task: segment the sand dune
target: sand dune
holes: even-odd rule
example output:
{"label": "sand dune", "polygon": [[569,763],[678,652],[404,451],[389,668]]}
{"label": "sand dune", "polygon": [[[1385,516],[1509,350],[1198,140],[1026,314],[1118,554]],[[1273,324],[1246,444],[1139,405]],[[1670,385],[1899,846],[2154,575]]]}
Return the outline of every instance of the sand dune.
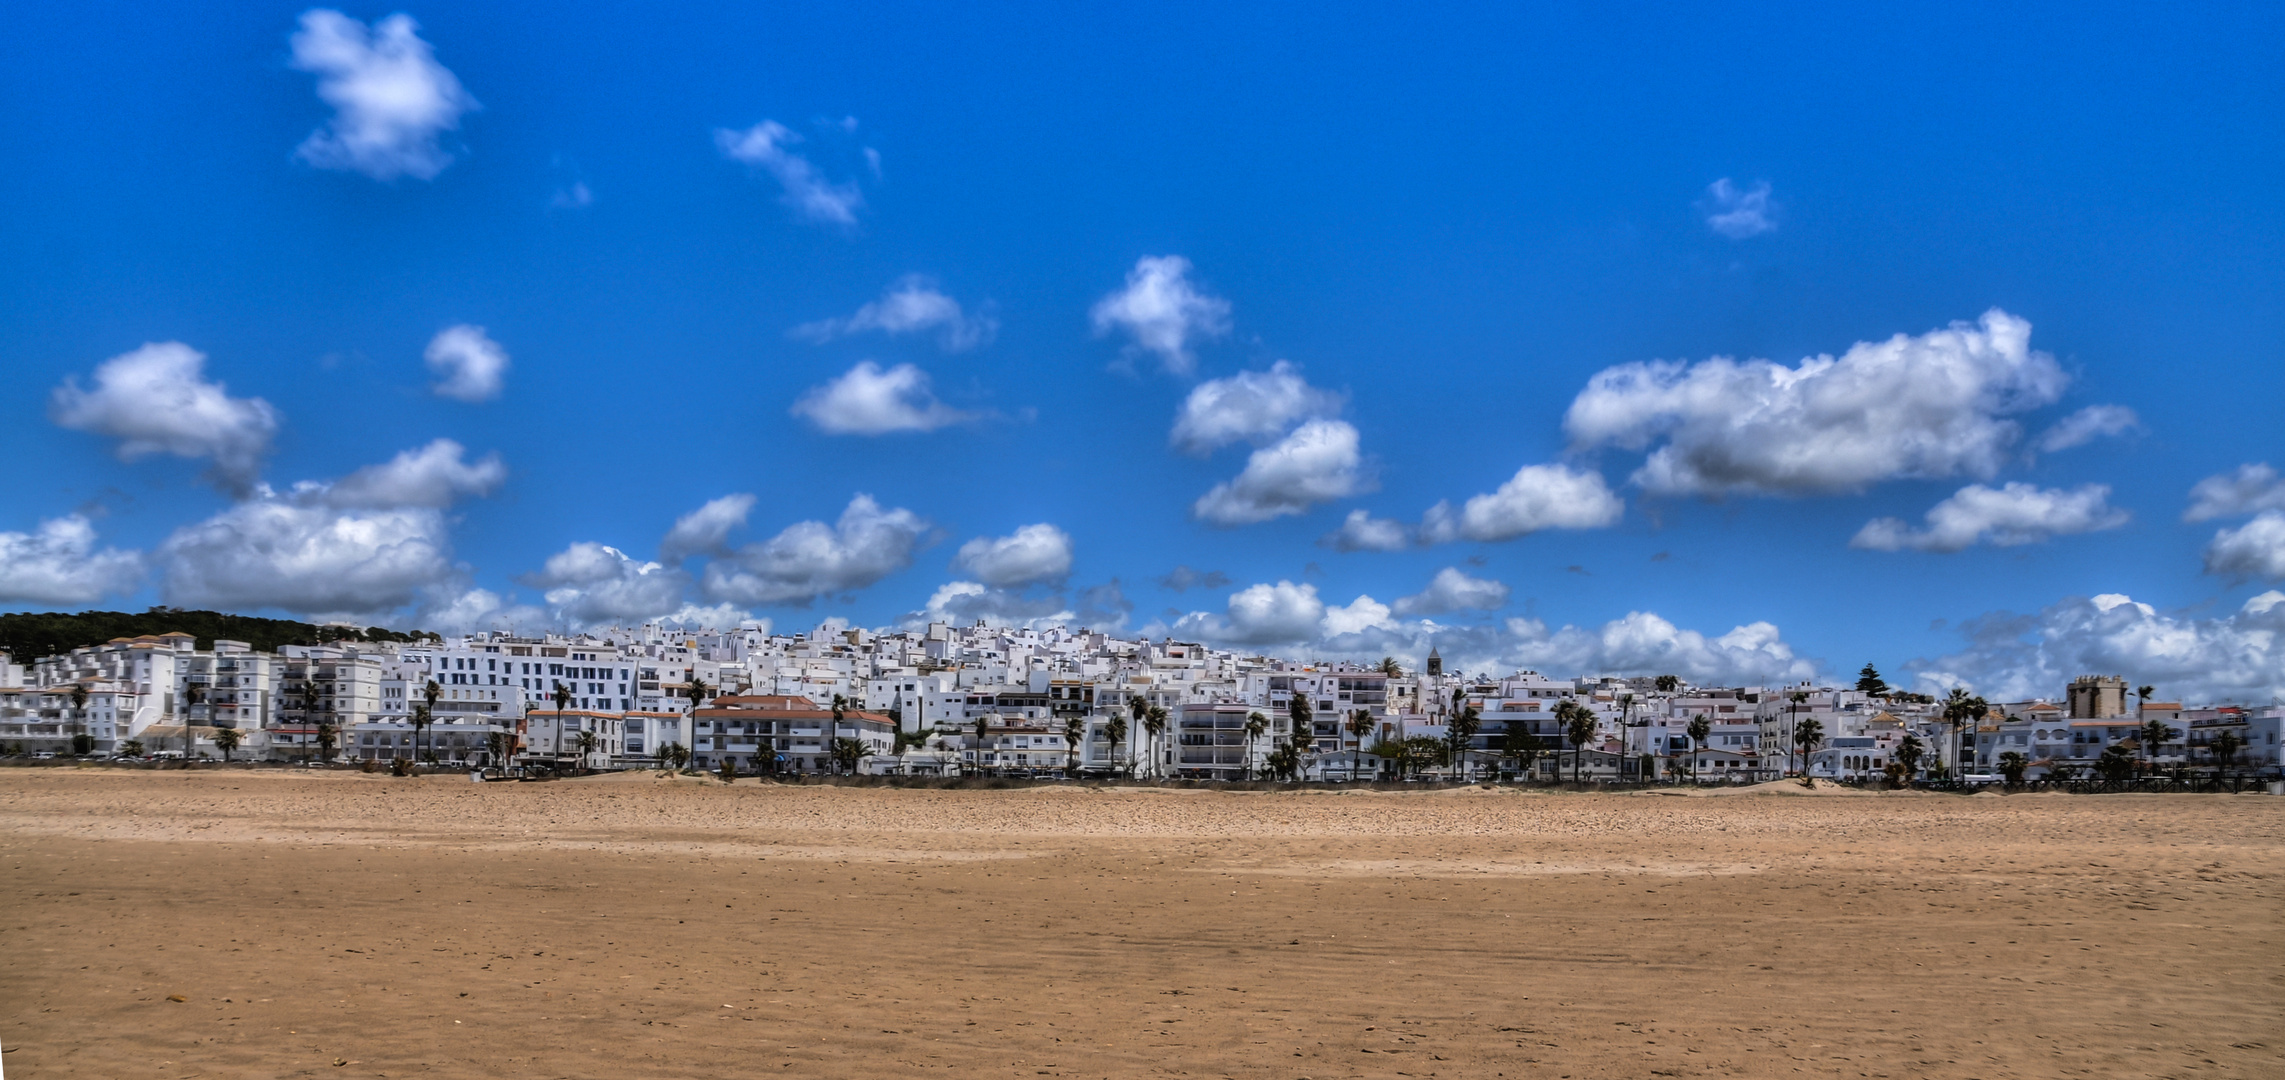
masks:
{"label": "sand dune", "polygon": [[1958,1076],[2284,1076],[2285,800],[2265,797],[1615,796],[1536,793],[1343,795],[1110,790],[908,791],[675,783],[642,776],[531,786],[349,775],[0,769],[0,896],[7,901],[0,983],[0,1063],[15,1077],[990,1075],[1316,1077]]}

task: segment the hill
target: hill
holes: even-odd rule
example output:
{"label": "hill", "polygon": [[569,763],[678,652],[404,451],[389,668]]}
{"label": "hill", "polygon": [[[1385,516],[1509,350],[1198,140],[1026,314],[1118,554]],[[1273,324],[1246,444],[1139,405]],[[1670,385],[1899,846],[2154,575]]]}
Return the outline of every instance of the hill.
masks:
{"label": "hill", "polygon": [[29,664],[35,659],[118,638],[181,632],[195,635],[200,649],[210,648],[216,638],[246,642],[259,651],[274,651],[282,645],[323,643],[342,640],[367,641],[411,641],[437,637],[427,632],[317,624],[215,612],[156,607],[142,613],[91,611],[72,613],[0,613],[0,646],[18,663]]}

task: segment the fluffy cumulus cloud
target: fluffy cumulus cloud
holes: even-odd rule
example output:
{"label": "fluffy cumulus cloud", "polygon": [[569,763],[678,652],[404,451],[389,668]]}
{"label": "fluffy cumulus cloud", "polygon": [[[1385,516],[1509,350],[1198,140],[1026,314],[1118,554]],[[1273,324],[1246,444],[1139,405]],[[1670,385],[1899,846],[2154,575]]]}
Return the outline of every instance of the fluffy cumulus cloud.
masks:
{"label": "fluffy cumulus cloud", "polygon": [[1392,617],[1392,607],[1377,601],[1369,595],[1360,595],[1347,605],[1328,605],[1320,621],[1320,629],[1327,640],[1339,639],[1345,635],[1358,635],[1376,631],[1396,631],[1399,625]]}
{"label": "fluffy cumulus cloud", "polygon": [[1960,685],[1993,700],[2054,699],[2071,678],[2088,673],[2124,672],[2137,681],[2158,685],[2165,696],[2190,701],[2267,703],[2285,692],[2285,593],[2270,591],[2249,599],[2235,612],[2209,619],[2172,615],[2118,593],[2064,600],[2035,615],[1991,614],[1963,624],[1967,645],[1959,652],[1909,664],[1921,689],[1940,693]]}
{"label": "fluffy cumulus cloud", "polygon": [[821,343],[845,335],[875,331],[894,335],[932,332],[945,351],[963,351],[989,341],[997,331],[997,320],[987,314],[969,314],[955,299],[937,290],[928,279],[913,275],[900,281],[876,301],[868,302],[848,317],[827,319],[798,326],[789,332],[791,336]]}
{"label": "fluffy cumulus cloud", "polygon": [[736,493],[711,500],[697,509],[679,517],[660,544],[660,558],[670,564],[676,564],[693,555],[718,555],[728,551],[727,539],[730,532],[743,526],[757,500],[751,493]]}
{"label": "fluffy cumulus cloud", "polygon": [[1510,619],[1507,628],[1513,640],[1505,649],[1510,662],[1540,671],[1633,675],[1675,674],[1698,685],[1754,685],[1814,679],[1818,671],[1814,662],[1797,655],[1773,624],[1752,622],[1715,637],[1680,627],[1654,613],[1631,612],[1598,628],[1563,627],[1552,631],[1536,619]]}
{"label": "fluffy cumulus cloud", "polygon": [[2259,513],[2265,511],[2285,511],[2285,479],[2268,463],[2244,464],[2234,471],[2205,478],[2192,488],[2190,505],[2183,516],[2185,521],[2194,522]]}
{"label": "fluffy cumulus cloud", "polygon": [[549,558],[541,571],[526,578],[525,583],[544,590],[543,597],[559,624],[575,627],[624,624],[633,625],[664,618],[680,610],[689,580],[683,572],[660,563],[637,560],[614,548],[593,542],[578,542]]}
{"label": "fluffy cumulus cloud", "polygon": [[1392,608],[1399,615],[1432,615],[1469,610],[1491,610],[1504,606],[1510,595],[1510,587],[1496,580],[1471,576],[1452,566],[1440,570],[1423,592],[1398,599]]}
{"label": "fluffy cumulus cloud", "polygon": [[494,399],[501,395],[510,358],[500,345],[488,337],[482,326],[456,325],[438,333],[426,347],[424,358],[429,369],[437,378],[430,389],[438,396],[468,403],[477,403]]}
{"label": "fluffy cumulus cloud", "polygon": [[140,583],[145,569],[141,553],[107,548],[97,549],[96,531],[85,515],[73,514],[44,521],[32,532],[0,532],[0,602],[61,606],[88,605],[108,596],[130,592]]}
{"label": "fluffy cumulus cloud", "polygon": [[900,364],[885,370],[870,360],[862,361],[845,374],[805,393],[790,410],[794,415],[806,417],[822,431],[833,434],[877,435],[901,432],[925,432],[975,419],[974,415],[950,407],[936,398],[928,375],[912,364]]}
{"label": "fluffy cumulus cloud", "polygon": [[1440,502],[1425,514],[1419,535],[1424,541],[1433,543],[1463,540],[1497,542],[1548,529],[1587,529],[1609,527],[1622,518],[1625,504],[1609,488],[1599,472],[1558,465],[1526,465],[1493,492],[1470,497],[1457,511],[1447,502]]}
{"label": "fluffy cumulus cloud", "polygon": [[1224,616],[1196,612],[1183,617],[1173,628],[1174,634],[1240,645],[1267,645],[1300,643],[1316,639],[1327,608],[1313,585],[1280,580],[1274,584],[1256,584],[1229,596]]}
{"label": "fluffy cumulus cloud", "polygon": [[902,621],[907,628],[918,628],[932,622],[971,625],[979,621],[990,624],[1042,628],[1073,625],[1080,618],[1065,602],[1061,593],[1033,595],[1021,591],[997,588],[975,581],[953,581],[938,587],[921,610],[907,614]]}
{"label": "fluffy cumulus cloud", "polygon": [[279,426],[279,414],[266,400],[230,398],[224,385],[204,378],[205,355],[179,342],[152,343],[105,361],[94,371],[92,388],[82,388],[74,378],[52,392],[49,415],[58,425],[120,440],[117,454],[125,462],[156,454],[211,459],[214,479],[233,492],[249,491]]}
{"label": "fluffy cumulus cloud", "polygon": [[1776,229],[1770,186],[1767,182],[1758,182],[1749,188],[1740,188],[1728,178],[1721,178],[1709,186],[1705,203],[1708,227],[1718,234],[1734,239],[1750,238]]}
{"label": "fluffy cumulus cloud", "polygon": [[306,616],[380,617],[412,605],[450,604],[466,572],[452,560],[446,507],[462,497],[488,494],[505,480],[505,467],[495,455],[470,464],[460,444],[441,439],[334,482],[304,481],[281,493],[264,486],[220,514],[176,530],[154,553],[167,602],[181,606],[223,608],[278,608]]}
{"label": "fluffy cumulus cloud", "polygon": [[2075,489],[2044,489],[2028,483],[2009,483],[1997,489],[1981,485],[1968,485],[1928,510],[1925,528],[1915,529],[1899,518],[1880,518],[1867,523],[1851,541],[1851,547],[1882,551],[1915,550],[1953,553],[1982,542],[2006,547],[2041,542],[2053,537],[2113,529],[2126,524],[2131,515],[2108,504],[2109,487],[2089,484]]}
{"label": "fluffy cumulus cloud", "polygon": [[1817,356],[1790,368],[1764,360],[1713,359],[1697,363],[1634,363],[1607,369],[1595,375],[1567,411],[1564,428],[1577,447],[1653,448],[1632,480],[1653,492],[1680,494],[1775,494],[1848,491],[1891,478],[1989,477],[2006,459],[2022,432],[2011,416],[2055,402],[2069,379],[2051,356],[2029,348],[2031,324],[1995,308],[1974,324],[1959,323],[1924,334],[1856,344],[1839,357]]}
{"label": "fluffy cumulus cloud", "polygon": [[1404,522],[1374,517],[1365,509],[1354,509],[1348,514],[1340,527],[1320,538],[1319,544],[1340,551],[1397,551],[1410,546],[1414,538],[1414,530]]}
{"label": "fluffy cumulus cloud", "polygon": [[856,182],[830,182],[809,160],[788,148],[802,141],[802,137],[773,120],[766,120],[745,131],[718,129],[715,133],[716,146],[725,157],[770,174],[782,186],[782,201],[798,215],[810,221],[853,227],[864,201]]}
{"label": "fluffy cumulus cloud", "polygon": [[746,606],[788,605],[806,606],[818,598],[862,589],[911,564],[913,554],[929,533],[929,523],[905,508],[885,509],[869,495],[855,495],[835,524],[807,521],[796,523],[769,540],[741,547],[707,563],[703,587],[709,599]]}
{"label": "fluffy cumulus cloud", "polygon": [[1259,445],[1275,439],[1304,420],[1337,415],[1342,405],[1342,395],[1310,386],[1293,365],[1280,360],[1267,371],[1253,371],[1200,383],[1187,395],[1170,434],[1171,445],[1184,452],[1203,455],[1220,447],[1243,441]]}
{"label": "fluffy cumulus cloud", "polygon": [[959,548],[953,566],[988,586],[1004,588],[1061,580],[1069,575],[1073,560],[1073,545],[1070,535],[1052,524],[1040,523],[1020,527],[1013,534],[1004,537],[971,539]]}
{"label": "fluffy cumulus cloud", "polygon": [[438,145],[440,134],[457,128],[462,114],[478,107],[453,74],[435,61],[430,44],[418,37],[418,26],[408,15],[391,15],[370,26],[330,9],[314,9],[303,14],[291,41],[293,66],[318,76],[317,95],[336,111],[332,119],[302,142],[296,153],[315,167],[359,172],[383,182],[402,176],[431,180],[454,159]]}
{"label": "fluffy cumulus cloud", "polygon": [[487,496],[507,480],[507,468],[496,452],[473,462],[465,460],[466,450],[459,442],[442,437],[418,449],[401,452],[385,463],[364,467],[339,480],[322,493],[322,502],[340,508],[410,507],[443,508],[465,496]]}
{"label": "fluffy cumulus cloud", "polygon": [[2233,579],[2285,580],[2285,510],[2267,510],[2240,527],[2220,529],[2203,552],[2205,572]]}
{"label": "fluffy cumulus cloud", "polygon": [[1219,337],[1229,333],[1231,304],[1201,290],[1189,278],[1192,265],[1184,256],[1144,256],[1127,275],[1123,287],[1101,298],[1091,310],[1091,322],[1097,336],[1123,331],[1130,339],[1130,348],[1155,354],[1169,373],[1186,376],[1196,368],[1196,357],[1191,348],[1198,341]]}
{"label": "fluffy cumulus cloud", "polygon": [[1304,512],[1314,505],[1372,490],[1373,481],[1364,468],[1357,429],[1344,421],[1321,419],[1306,422],[1276,443],[1253,452],[1240,476],[1213,488],[1194,502],[1193,513],[1200,519],[1222,527],[1249,524]]}
{"label": "fluffy cumulus cloud", "polygon": [[2119,436],[2140,428],[2140,419],[2133,409],[2117,405],[2094,405],[2082,409],[2066,417],[2042,433],[2037,442],[2039,451],[2052,453],[2087,444],[2099,438]]}

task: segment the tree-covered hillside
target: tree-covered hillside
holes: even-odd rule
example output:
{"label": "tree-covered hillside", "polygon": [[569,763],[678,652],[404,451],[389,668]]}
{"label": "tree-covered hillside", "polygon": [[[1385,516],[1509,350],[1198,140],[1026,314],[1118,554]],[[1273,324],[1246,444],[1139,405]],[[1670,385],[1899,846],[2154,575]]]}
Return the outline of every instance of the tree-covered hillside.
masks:
{"label": "tree-covered hillside", "polygon": [[216,638],[247,642],[257,650],[274,651],[281,645],[322,643],[340,640],[377,641],[412,641],[436,636],[422,631],[399,632],[379,627],[363,628],[310,624],[297,621],[157,607],[140,614],[93,610],[75,613],[0,613],[0,647],[19,663],[29,664],[35,659],[118,638],[181,632],[195,635],[200,649],[210,648]]}

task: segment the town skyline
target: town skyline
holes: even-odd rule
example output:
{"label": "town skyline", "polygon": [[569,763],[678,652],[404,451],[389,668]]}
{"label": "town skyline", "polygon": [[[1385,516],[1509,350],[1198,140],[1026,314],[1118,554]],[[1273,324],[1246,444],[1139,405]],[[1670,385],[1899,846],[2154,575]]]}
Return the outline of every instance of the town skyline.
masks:
{"label": "town skyline", "polygon": [[[2285,693],[2285,453],[2275,436],[2281,372],[2276,60],[2257,51],[2273,15],[2030,19],[2006,28],[2052,42],[2003,66],[1973,62],[1985,16],[1943,13],[1944,33],[1897,46],[1866,20],[1675,22],[1620,48],[1593,16],[1515,16],[1470,34],[1378,35],[1361,22],[1289,28],[1225,12],[1058,22],[1069,54],[1040,55],[1015,13],[913,16],[851,51],[864,11],[732,15],[713,27],[532,28],[500,10],[373,12],[283,6],[124,26],[63,13],[33,23],[18,48],[0,350],[18,376],[0,402],[0,444],[23,477],[0,525],[0,607],[46,611],[171,605],[441,631],[568,632],[667,618],[697,628],[1067,626],[1283,656],[1418,663],[1433,649],[1471,669],[1684,677],[1709,686],[1842,681],[1869,659],[1910,690],[2029,700],[2083,674],[2121,672],[2188,700],[2268,702]],[[1878,50],[1921,65],[1861,79],[1840,57]],[[1755,64],[1812,40],[1845,43],[1806,66]],[[100,49],[121,62],[100,86],[67,67]],[[1708,87],[1757,106],[1710,117],[1693,102]],[[988,77],[944,58],[947,40],[982,58]],[[1197,60],[1198,39],[1256,62]],[[752,51],[790,36],[830,48]]]}

